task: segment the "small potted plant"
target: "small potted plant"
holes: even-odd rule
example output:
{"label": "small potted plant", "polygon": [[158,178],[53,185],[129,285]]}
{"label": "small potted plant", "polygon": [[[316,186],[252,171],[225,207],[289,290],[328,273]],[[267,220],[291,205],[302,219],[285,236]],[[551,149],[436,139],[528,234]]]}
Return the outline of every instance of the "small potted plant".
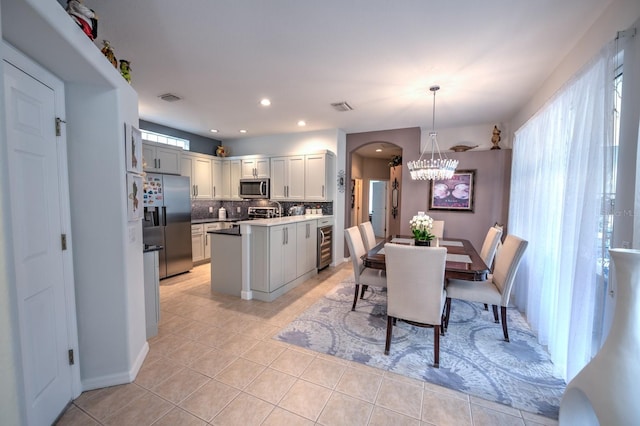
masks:
{"label": "small potted plant", "polygon": [[427,215],[423,212],[419,212],[418,215],[413,216],[413,217],[410,221],[410,227],[415,239],[415,245],[420,246],[430,246],[430,242],[435,236],[431,232],[433,225],[433,219]]}

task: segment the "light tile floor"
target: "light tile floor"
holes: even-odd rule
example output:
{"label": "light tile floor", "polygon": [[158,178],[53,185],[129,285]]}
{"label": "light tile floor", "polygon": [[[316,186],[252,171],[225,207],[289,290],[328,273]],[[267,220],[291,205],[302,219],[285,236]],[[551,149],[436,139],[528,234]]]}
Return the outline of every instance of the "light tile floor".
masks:
{"label": "light tile floor", "polygon": [[457,425],[557,425],[556,421],[445,388],[279,342],[271,337],[342,280],[352,274],[349,262],[337,268],[327,268],[311,279],[271,303],[250,301],[211,292],[209,288],[209,264],[198,266],[188,273],[161,281],[161,321],[159,335],[149,340],[150,350],[134,383],[84,392],[69,406],[57,425],[288,425]]}

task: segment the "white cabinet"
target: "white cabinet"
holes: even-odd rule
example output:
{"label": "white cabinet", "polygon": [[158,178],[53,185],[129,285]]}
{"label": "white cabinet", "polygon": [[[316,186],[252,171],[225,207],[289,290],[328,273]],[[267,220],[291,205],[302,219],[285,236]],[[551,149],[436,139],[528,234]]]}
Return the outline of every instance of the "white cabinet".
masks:
{"label": "white cabinet", "polygon": [[172,147],[167,145],[148,142],[144,142],[142,145],[143,155],[143,168],[145,172],[151,172],[173,174],[177,175],[181,173],[181,155],[183,150],[180,148]]}
{"label": "white cabinet", "polygon": [[240,199],[240,187],[241,165],[241,160],[228,160],[230,165],[229,174],[230,199]]}
{"label": "white cabinet", "polygon": [[211,235],[207,232],[222,229],[226,227],[224,223],[209,223],[204,225],[204,259],[211,259]]}
{"label": "white cabinet", "polygon": [[335,185],[333,178],[335,175],[334,169],[335,165],[335,157],[332,153],[326,153],[311,154],[305,155],[305,192],[304,201],[333,201],[333,189]]}
{"label": "white cabinet", "polygon": [[282,225],[269,228],[269,290],[272,291],[276,290],[297,277],[297,266],[296,245],[297,241],[296,234],[297,227],[295,223],[287,225]]}
{"label": "white cabinet", "polygon": [[192,260],[194,263],[202,261],[205,259],[205,245],[203,225],[199,224],[191,226],[192,234]]}
{"label": "white cabinet", "polygon": [[288,156],[284,157],[277,157],[271,158],[271,199],[275,200],[294,201],[300,201],[304,200],[305,190],[305,156]]}
{"label": "white cabinet", "polygon": [[317,220],[306,220],[304,221],[272,226],[252,226],[250,248],[251,289],[256,299],[270,301],[292,288],[315,273],[317,250]]}
{"label": "white cabinet", "polygon": [[245,179],[248,178],[270,178],[270,158],[252,158],[250,159],[242,159],[242,166],[241,178]]}
{"label": "white cabinet", "polygon": [[238,159],[234,160],[223,160],[221,168],[222,173],[221,182],[222,180],[221,195],[219,198],[231,200],[235,200],[240,199],[239,192],[239,184],[241,172],[241,160]]}
{"label": "white cabinet", "polygon": [[312,270],[316,267],[317,246],[317,221],[308,221],[298,223],[296,233],[297,240],[296,249],[297,260],[296,264],[297,270],[297,276],[301,276],[306,273]]}
{"label": "white cabinet", "polygon": [[212,181],[211,185],[212,187],[213,199],[223,199],[223,187],[222,170],[222,166],[223,160],[217,159],[211,159],[211,166],[212,174],[211,172]]}
{"label": "white cabinet", "polygon": [[183,153],[181,157],[181,174],[184,176],[189,176],[191,180],[191,197],[195,199],[213,199],[212,182],[212,161],[209,156],[200,154],[187,153]]}

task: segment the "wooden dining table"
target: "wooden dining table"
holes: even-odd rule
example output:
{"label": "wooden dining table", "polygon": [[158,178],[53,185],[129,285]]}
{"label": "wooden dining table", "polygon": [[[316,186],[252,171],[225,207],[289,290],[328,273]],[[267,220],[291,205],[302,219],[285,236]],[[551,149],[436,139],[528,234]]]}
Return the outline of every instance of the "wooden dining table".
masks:
{"label": "wooden dining table", "polygon": [[[437,244],[442,247],[447,247],[447,257],[445,269],[445,278],[454,279],[460,279],[478,281],[485,280],[489,271],[488,267],[470,242],[466,239],[446,237],[438,240]],[[362,257],[364,265],[369,268],[384,270],[386,269],[384,249],[385,244],[390,242],[411,245],[413,240],[412,236],[390,236],[376,245]],[[437,243],[433,240],[432,245]]]}

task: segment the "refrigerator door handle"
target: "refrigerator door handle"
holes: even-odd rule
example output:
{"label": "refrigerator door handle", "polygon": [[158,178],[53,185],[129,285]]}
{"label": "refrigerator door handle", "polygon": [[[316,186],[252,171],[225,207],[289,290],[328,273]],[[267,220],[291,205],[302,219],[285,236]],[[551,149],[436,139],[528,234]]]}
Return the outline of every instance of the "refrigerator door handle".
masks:
{"label": "refrigerator door handle", "polygon": [[166,211],[166,206],[162,206],[162,226],[167,226]]}

